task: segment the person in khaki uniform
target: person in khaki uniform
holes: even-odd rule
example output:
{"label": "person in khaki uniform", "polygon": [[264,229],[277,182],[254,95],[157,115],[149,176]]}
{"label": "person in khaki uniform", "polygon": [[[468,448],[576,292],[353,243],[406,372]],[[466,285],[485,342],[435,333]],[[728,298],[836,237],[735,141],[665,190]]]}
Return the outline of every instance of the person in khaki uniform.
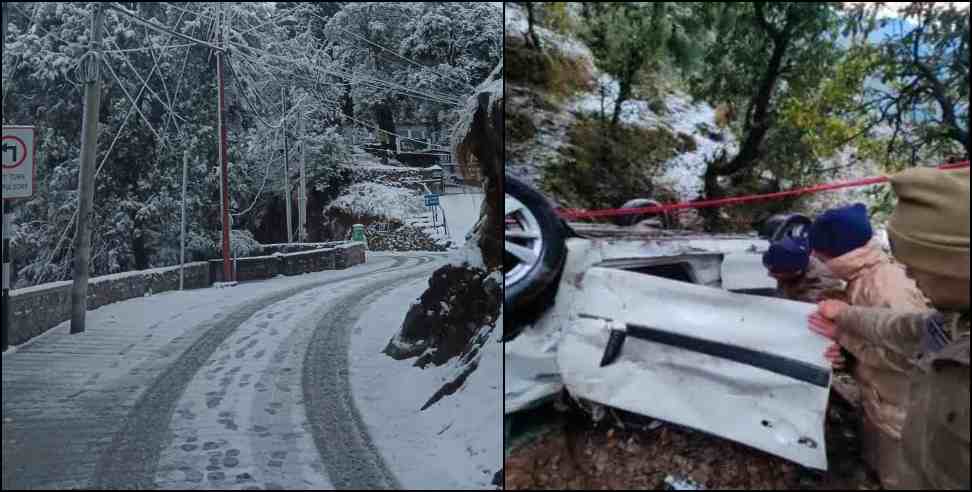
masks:
{"label": "person in khaki uniform", "polygon": [[[884,352],[912,362],[906,418],[902,433],[902,452],[894,469],[880,468],[880,474],[893,473],[898,480],[891,488],[905,490],[925,489],[970,490],[970,300],[969,279],[970,177],[969,170],[946,172],[921,168],[903,173],[891,179],[900,201],[890,222],[889,234],[896,257],[908,267],[908,271],[938,311],[907,313],[888,309],[852,307],[840,302],[825,301],[810,321],[812,330],[847,347],[850,340],[865,340]],[[836,363],[841,361],[831,350],[826,356]]]}
{"label": "person in khaki uniform", "polygon": [[847,300],[853,306],[880,307],[911,311],[927,309],[927,301],[915,282],[906,275],[905,269],[884,253],[875,239],[866,206],[861,203],[851,206],[830,210],[817,218],[810,230],[810,244],[813,254],[824,262],[827,268],[838,278],[847,282]]}
{"label": "person in khaki uniform", "polygon": [[[819,216],[810,229],[810,241],[813,251],[837,277],[847,282],[846,299],[851,305],[862,307],[887,308],[903,312],[923,312],[928,310],[927,301],[915,282],[908,277],[903,266],[894,262],[880,247],[874,237],[867,209],[863,204],[858,204],[829,211]],[[884,488],[895,488],[901,482],[895,471],[902,451],[900,441],[905,419],[909,388],[908,374],[913,367],[909,360],[865,338],[849,334],[844,337],[842,347],[854,357],[848,369],[860,387],[860,402],[864,415],[860,432],[864,461],[881,475]],[[837,359],[835,369],[844,369],[840,347],[834,346],[829,353]]]}
{"label": "person in khaki uniform", "polygon": [[771,277],[776,278],[779,292],[786,299],[802,302],[817,303],[827,299],[845,299],[844,282],[836,278],[820,260],[811,256],[808,241],[803,238],[788,237],[772,243],[763,257],[763,262]]}

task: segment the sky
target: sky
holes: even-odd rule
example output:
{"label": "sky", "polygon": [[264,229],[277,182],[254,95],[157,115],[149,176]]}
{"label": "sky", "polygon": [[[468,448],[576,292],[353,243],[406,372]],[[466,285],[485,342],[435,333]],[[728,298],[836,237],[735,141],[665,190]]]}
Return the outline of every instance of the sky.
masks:
{"label": "sky", "polygon": [[[882,10],[883,14],[888,17],[893,17],[897,16],[897,12],[910,4],[912,2],[885,2],[885,5]],[[935,2],[941,4],[944,6],[950,4],[961,6],[964,6],[967,10],[970,6],[970,2]],[[850,4],[873,3],[871,2],[845,2]]]}

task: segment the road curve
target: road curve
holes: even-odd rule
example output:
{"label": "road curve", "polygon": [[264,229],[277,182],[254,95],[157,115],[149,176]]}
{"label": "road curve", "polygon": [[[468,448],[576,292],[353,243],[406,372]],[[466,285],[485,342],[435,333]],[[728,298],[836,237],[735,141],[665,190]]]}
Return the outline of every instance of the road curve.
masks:
{"label": "road curve", "polygon": [[223,319],[214,322],[199,339],[186,350],[155,379],[125,418],[120,430],[116,432],[110,446],[100,457],[93,481],[94,488],[106,490],[155,489],[161,451],[170,443],[170,426],[178,402],[188,386],[220,347],[236,330],[259,312],[310,290],[360,279],[374,277],[379,284],[400,271],[410,271],[433,260],[422,257],[394,258],[394,264],[383,269],[337,279],[297,287],[261,298]]}
{"label": "road curve", "polygon": [[303,388],[308,420],[313,437],[332,483],[339,490],[364,490],[401,489],[399,482],[388,469],[380,453],[374,445],[353,397],[349,374],[349,354],[352,329],[363,314],[376,300],[393,290],[415,280],[419,276],[412,273],[383,279],[380,285],[368,285],[342,297],[319,323],[310,341],[303,367]]}

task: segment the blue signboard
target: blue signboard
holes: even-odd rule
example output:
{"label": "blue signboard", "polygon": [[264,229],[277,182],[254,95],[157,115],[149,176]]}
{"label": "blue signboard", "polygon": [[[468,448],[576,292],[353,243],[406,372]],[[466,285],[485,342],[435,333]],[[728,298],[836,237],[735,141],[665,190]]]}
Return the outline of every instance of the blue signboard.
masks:
{"label": "blue signboard", "polygon": [[432,193],[425,195],[425,203],[426,207],[434,207],[439,206],[439,201],[440,195]]}

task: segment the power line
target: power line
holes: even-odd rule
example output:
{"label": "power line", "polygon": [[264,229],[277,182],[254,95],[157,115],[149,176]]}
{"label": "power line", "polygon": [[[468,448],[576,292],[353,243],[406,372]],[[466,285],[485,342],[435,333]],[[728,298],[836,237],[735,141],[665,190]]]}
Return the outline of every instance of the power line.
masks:
{"label": "power line", "polygon": [[192,15],[194,15],[198,18],[202,19],[203,18],[214,19],[214,17],[201,11],[198,12],[183,8],[179,6],[172,2],[165,2],[166,5],[178,11]]}
{"label": "power line", "polygon": [[[161,103],[173,119],[178,119],[184,122],[186,121],[177,115],[175,113],[170,104],[163,100],[161,96],[147,84],[150,79],[142,79],[141,75],[132,63],[128,55],[123,53],[124,59],[126,64],[145,86],[153,97]],[[158,60],[153,57],[154,65],[158,66]],[[113,39],[111,42],[117,46]],[[156,71],[153,69],[152,74]]]}
{"label": "power line", "polygon": [[135,108],[138,113],[148,127],[156,137],[161,144],[162,138],[149,121],[149,120],[138,107],[137,101],[131,97],[120,78],[114,70],[110,63],[106,60],[104,60],[104,64],[109,70],[114,79],[122,90],[123,93],[130,102]]}
{"label": "power line", "polygon": [[142,18],[136,14],[117,4],[108,4],[107,7],[137,22],[158,32],[171,35],[194,43],[206,46],[218,52],[223,52],[224,49],[205,41],[199,40],[187,35],[183,34]]}
{"label": "power line", "polygon": [[[298,65],[299,67],[309,71],[321,73],[337,77],[355,83],[363,84],[378,89],[401,94],[412,97],[423,99],[442,104],[458,106],[458,101],[454,101],[448,96],[439,96],[427,94],[392,83],[360,76],[335,70],[327,70],[300,64],[297,60],[290,59],[255,48],[231,42],[230,44],[243,49],[248,49],[266,56],[280,60],[288,64]],[[237,53],[246,53],[234,50]]]}
{"label": "power line", "polygon": [[[460,84],[470,89],[476,89],[468,83],[444,74],[439,73],[430,67],[401,55],[394,51],[355,33],[340,27],[336,28],[349,35],[365,42],[400,59],[419,67],[439,76]],[[328,20],[313,12],[309,12],[309,14],[328,24]]]}
{"label": "power line", "polygon": [[[322,73],[350,81],[347,85],[360,84],[377,89],[395,93],[440,104],[458,107],[462,106],[461,101],[450,95],[438,94],[428,91],[424,92],[391,82],[359,75],[335,69],[328,70],[308,65],[308,62],[303,62],[271,53],[266,50],[252,47],[247,44],[238,43],[230,41],[229,44],[242,49],[233,51],[252,65],[255,64],[242,50],[250,50],[263,55],[283,61],[287,64],[294,65],[309,71]],[[273,73],[269,71],[268,75],[279,81]]]}
{"label": "power line", "polygon": [[[337,77],[347,80],[353,83],[360,83],[369,84],[376,88],[385,90],[416,98],[423,98],[429,101],[456,107],[462,106],[459,100],[449,96],[409,88],[395,83],[346,72],[340,70],[300,65],[303,69]],[[264,55],[268,57],[277,59],[289,64],[299,65],[297,61],[259,49],[233,42],[227,44],[237,48],[250,50]]]}
{"label": "power line", "polygon": [[148,47],[127,49],[107,50],[103,50],[102,53],[109,54],[117,54],[150,51],[157,49],[165,50],[168,49],[172,49],[190,47],[196,45],[193,43],[186,43],[188,44],[174,45],[165,46],[159,47]]}
{"label": "power line", "polygon": [[243,216],[250,212],[257,204],[265,189],[269,176],[272,164],[280,160],[282,158],[278,156],[277,158],[269,159],[266,168],[264,178],[259,190],[250,206],[243,211],[235,214],[230,214],[234,217],[238,217]]}

